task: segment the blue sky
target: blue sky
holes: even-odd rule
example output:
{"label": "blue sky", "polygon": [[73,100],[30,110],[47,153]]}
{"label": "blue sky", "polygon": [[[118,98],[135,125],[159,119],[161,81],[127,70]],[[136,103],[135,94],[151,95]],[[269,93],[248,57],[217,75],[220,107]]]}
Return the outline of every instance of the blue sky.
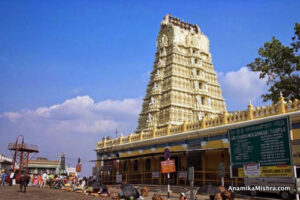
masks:
{"label": "blue sky", "polygon": [[[0,1],[0,139],[0,153],[9,154],[6,149],[6,143],[13,140],[20,133],[24,134],[29,143],[40,143],[41,154],[50,158],[59,156],[63,150],[71,157],[76,158],[80,156],[85,160],[94,159],[96,155],[93,151],[96,141],[105,135],[111,135],[117,126],[125,135],[134,130],[142,99],[144,95],[154,59],[156,37],[160,27],[160,23],[165,14],[169,13],[186,21],[197,24],[210,40],[210,48],[215,69],[218,73],[224,96],[229,110],[245,109],[250,98],[257,105],[262,105],[259,96],[266,89],[265,82],[258,80],[257,75],[243,68],[257,56],[257,50],[265,41],[269,41],[274,35],[285,44],[289,44],[295,22],[300,22],[300,1],[155,1],[55,1],[14,1]],[[73,123],[82,124],[76,129]],[[84,145],[84,150],[77,149]]]}

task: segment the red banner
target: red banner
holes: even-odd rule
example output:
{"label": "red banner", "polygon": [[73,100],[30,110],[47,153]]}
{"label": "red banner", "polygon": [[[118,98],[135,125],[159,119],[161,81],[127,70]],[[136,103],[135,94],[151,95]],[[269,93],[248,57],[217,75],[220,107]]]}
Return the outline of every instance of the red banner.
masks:
{"label": "red banner", "polygon": [[168,160],[166,161],[161,161],[161,170],[163,174],[166,173],[171,173],[176,172],[175,164],[175,160]]}

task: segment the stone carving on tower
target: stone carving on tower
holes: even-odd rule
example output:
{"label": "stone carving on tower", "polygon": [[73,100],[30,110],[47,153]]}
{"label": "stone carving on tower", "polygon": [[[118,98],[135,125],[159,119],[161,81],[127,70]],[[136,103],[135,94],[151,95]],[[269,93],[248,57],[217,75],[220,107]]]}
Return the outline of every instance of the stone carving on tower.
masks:
{"label": "stone carving on tower", "polygon": [[150,80],[147,86],[146,95],[142,107],[138,122],[138,126],[136,132],[169,125],[179,125],[186,121],[190,122],[201,120],[204,116],[209,117],[213,117],[227,110],[226,105],[221,93],[221,89],[217,80],[217,76],[213,67],[211,55],[209,51],[209,40],[201,31],[198,25],[187,23],[180,20],[167,14],[161,22],[161,28],[158,35],[156,44],[157,48],[153,69],[151,73]]}

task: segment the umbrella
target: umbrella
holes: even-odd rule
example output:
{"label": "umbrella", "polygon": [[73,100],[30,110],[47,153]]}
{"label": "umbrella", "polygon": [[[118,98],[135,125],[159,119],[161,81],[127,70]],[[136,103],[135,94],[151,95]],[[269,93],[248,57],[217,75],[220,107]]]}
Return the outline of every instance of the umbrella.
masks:
{"label": "umbrella", "polygon": [[218,186],[212,185],[206,185],[202,187],[200,187],[200,188],[197,192],[197,194],[213,194],[213,195],[221,192]]}
{"label": "umbrella", "polygon": [[123,194],[123,196],[127,199],[129,199],[132,195],[134,198],[135,199],[139,198],[139,193],[135,187],[129,184],[122,184],[121,186],[121,190]]}

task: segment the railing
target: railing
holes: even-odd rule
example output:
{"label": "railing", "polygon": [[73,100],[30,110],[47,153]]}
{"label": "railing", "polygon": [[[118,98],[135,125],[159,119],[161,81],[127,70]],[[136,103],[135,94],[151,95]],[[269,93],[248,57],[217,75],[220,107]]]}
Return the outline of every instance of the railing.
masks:
{"label": "railing", "polygon": [[97,148],[104,148],[122,143],[128,143],[138,141],[146,140],[151,138],[155,138],[163,136],[175,134],[202,129],[210,127],[215,127],[227,124],[233,124],[239,122],[245,121],[267,117],[275,115],[293,112],[300,111],[300,101],[296,99],[293,101],[285,102],[281,96],[277,104],[276,104],[254,108],[250,103],[247,110],[230,113],[225,112],[214,118],[209,118],[208,120],[205,116],[202,120],[193,122],[185,122],[181,125],[162,127],[155,129],[149,130],[146,132],[134,134],[130,134],[129,136],[122,136],[121,140],[119,138],[108,140],[104,140],[97,143]]}
{"label": "railing", "polygon": [[[133,184],[167,184],[168,180],[167,179],[167,175],[159,173],[159,177],[153,177],[151,171],[147,171],[143,172],[122,172],[122,181]],[[218,174],[218,171],[214,170],[199,170],[194,172],[194,186],[201,186],[210,184],[215,185],[221,184],[221,178]],[[189,185],[188,176],[183,177],[179,177],[179,172],[170,173],[170,185]],[[238,186],[243,185],[244,181],[243,178],[230,178],[230,172],[226,170],[224,180],[225,185],[229,185]],[[106,175],[101,177],[102,182],[106,184],[116,184],[116,178],[115,174],[112,175]]]}
{"label": "railing", "polygon": [[34,151],[38,151],[38,146],[36,145],[28,144],[24,143],[23,145],[19,143],[20,144],[13,143],[9,143],[8,145],[8,149],[13,150],[18,149],[22,149]]}

